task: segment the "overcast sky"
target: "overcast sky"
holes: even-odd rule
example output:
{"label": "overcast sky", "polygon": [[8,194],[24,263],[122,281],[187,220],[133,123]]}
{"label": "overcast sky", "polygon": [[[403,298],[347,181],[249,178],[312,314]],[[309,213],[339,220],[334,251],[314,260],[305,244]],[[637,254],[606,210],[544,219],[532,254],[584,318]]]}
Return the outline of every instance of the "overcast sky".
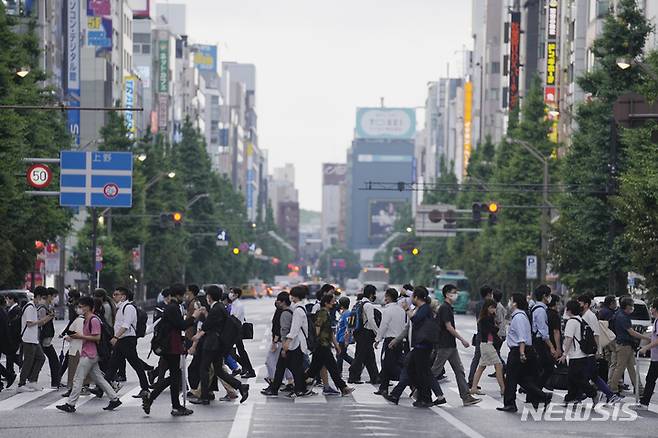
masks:
{"label": "overcast sky", "polygon": [[453,73],[460,67],[461,50],[470,43],[470,0],[186,0],[188,35],[193,42],[219,44],[221,59],[256,64],[257,74],[257,101],[259,145],[269,150],[269,170],[289,162],[295,163],[301,208],[321,210],[321,163],[326,162],[344,162],[353,134],[356,106],[378,106],[380,97],[384,97],[386,106],[424,106],[427,82],[445,75],[449,61]]}

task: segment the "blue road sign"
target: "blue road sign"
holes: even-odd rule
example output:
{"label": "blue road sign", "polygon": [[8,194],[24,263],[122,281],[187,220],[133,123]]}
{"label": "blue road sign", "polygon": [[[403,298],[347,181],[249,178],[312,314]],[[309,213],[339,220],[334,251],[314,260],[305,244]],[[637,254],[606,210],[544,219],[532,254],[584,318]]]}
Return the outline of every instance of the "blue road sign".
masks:
{"label": "blue road sign", "polygon": [[82,206],[91,207],[108,207],[117,208],[124,207],[128,208],[132,206],[132,177],[133,163],[132,152],[117,152],[95,151],[89,152],[61,151],[60,156],[61,173],[60,178],[60,205],[70,207]]}

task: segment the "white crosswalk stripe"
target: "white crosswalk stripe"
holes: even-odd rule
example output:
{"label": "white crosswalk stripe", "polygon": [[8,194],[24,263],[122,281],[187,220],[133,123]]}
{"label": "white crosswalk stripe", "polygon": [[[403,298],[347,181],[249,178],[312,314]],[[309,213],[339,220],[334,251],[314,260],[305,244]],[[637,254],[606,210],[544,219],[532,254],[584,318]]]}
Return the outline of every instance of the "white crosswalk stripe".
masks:
{"label": "white crosswalk stripe", "polygon": [[9,411],[14,410],[35,400],[48,394],[54,390],[49,388],[41,391],[19,393],[4,400],[0,404],[0,411]]}

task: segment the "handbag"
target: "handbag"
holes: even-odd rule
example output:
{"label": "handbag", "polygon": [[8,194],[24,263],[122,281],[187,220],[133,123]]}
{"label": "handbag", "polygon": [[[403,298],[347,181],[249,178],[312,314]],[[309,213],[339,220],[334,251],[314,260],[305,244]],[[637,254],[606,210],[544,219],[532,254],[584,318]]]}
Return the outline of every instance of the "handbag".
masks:
{"label": "handbag", "polygon": [[244,322],[242,325],[242,339],[246,339],[250,340],[253,339],[254,335],[254,329],[253,324],[248,322]]}
{"label": "handbag", "polygon": [[440,331],[438,320],[435,318],[431,317],[427,318],[418,331],[418,337],[419,343],[429,344],[433,345],[439,343],[439,329]]}
{"label": "handbag", "polygon": [[600,327],[599,344],[600,348],[602,349],[612,342],[615,341],[616,337],[615,333],[609,329],[608,325],[609,325],[608,321],[601,320],[599,323]]}

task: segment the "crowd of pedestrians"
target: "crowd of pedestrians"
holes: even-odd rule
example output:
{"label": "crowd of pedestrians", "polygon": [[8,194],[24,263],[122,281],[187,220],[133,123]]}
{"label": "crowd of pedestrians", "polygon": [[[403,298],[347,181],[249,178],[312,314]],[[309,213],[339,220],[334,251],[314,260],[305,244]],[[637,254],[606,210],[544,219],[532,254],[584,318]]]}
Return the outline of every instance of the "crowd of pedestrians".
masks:
{"label": "crowd of pedestrians", "polygon": [[[584,294],[563,304],[547,285],[539,285],[530,296],[514,292],[505,307],[502,292],[483,285],[475,312],[477,330],[470,341],[456,324],[453,307],[458,295],[455,285],[444,285],[440,302],[423,286],[386,289],[383,306],[375,303],[377,288],[367,284],[353,304],[328,283],[311,298],[308,286],[298,285],[276,295],[269,352],[266,359],[265,396],[311,397],[314,387],[321,387],[324,395],[346,396],[363,383],[364,367],[376,394],[397,405],[406,388],[418,408],[442,405],[447,402],[441,387],[447,364],[452,369],[463,406],[478,404],[485,393],[479,385],[487,369],[497,381],[502,401],[499,411],[517,412],[517,393],[525,394],[525,401],[537,408],[552,402],[554,388],[567,389],[564,403],[579,403],[590,397],[594,403],[619,403],[623,398],[625,372],[641,396],[641,407],[648,408],[658,375],[658,299],[650,305],[654,323],[652,336],[635,331],[630,320],[635,302],[629,297],[606,297],[597,313],[591,309],[593,296]],[[42,391],[38,378],[47,359],[52,388],[64,388],[65,401],[56,408],[73,413],[80,395],[89,394],[109,399],[105,410],[114,410],[122,404],[118,394],[125,377],[126,362],[133,368],[139,380],[142,409],[147,415],[158,396],[169,387],[173,417],[193,414],[187,403],[209,405],[221,385],[227,393],[220,400],[247,400],[250,387],[238,378],[254,378],[256,373],[242,341],[253,337],[253,327],[247,320],[239,289],[224,290],[213,284],[201,291],[197,285],[175,284],[161,292],[162,300],[154,311],[152,323],[147,326],[146,313],[134,303],[131,290],[118,286],[111,294],[97,288],[89,297],[69,292],[69,322],[62,333],[55,333],[53,304],[56,289],[35,287],[33,300],[22,304],[10,293],[0,305],[0,351],[6,357],[5,366],[0,365],[0,390],[17,382],[17,392]],[[158,358],[157,366],[150,365],[137,354],[137,340],[151,333],[151,350]],[[636,352],[651,352],[651,363],[643,388],[635,366]],[[467,375],[458,345],[475,350]],[[69,348],[58,357],[55,345],[60,338]],[[347,382],[343,378],[343,367],[349,366]]]}

